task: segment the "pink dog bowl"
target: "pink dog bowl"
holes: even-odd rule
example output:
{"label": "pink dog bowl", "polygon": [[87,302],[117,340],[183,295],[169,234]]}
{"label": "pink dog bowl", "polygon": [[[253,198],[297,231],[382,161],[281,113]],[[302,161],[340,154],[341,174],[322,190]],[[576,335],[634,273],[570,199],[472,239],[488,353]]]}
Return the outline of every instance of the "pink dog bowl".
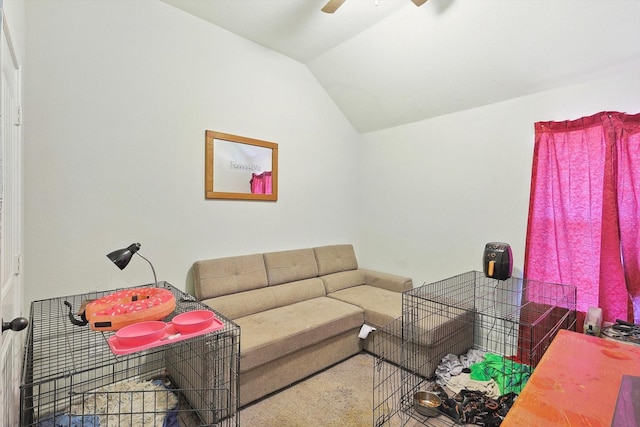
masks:
{"label": "pink dog bowl", "polygon": [[144,345],[158,340],[164,336],[167,324],[161,321],[145,321],[129,325],[117,331],[115,335],[121,344],[128,347]]}
{"label": "pink dog bowl", "polygon": [[215,313],[209,310],[194,310],[177,315],[173,318],[172,323],[176,331],[183,333],[190,333],[204,330],[212,324],[215,317]]}

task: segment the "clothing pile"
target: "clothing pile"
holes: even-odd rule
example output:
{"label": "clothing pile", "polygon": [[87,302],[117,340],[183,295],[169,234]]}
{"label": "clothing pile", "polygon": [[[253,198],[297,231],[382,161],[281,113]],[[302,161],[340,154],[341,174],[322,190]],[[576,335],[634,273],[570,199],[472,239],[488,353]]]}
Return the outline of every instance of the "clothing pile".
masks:
{"label": "clothing pile", "polygon": [[475,364],[470,367],[470,376],[472,379],[484,381],[491,379],[495,380],[499,387],[502,394],[513,392],[519,394],[525,385],[531,374],[531,367],[517,362],[511,359],[501,356],[495,354],[487,353],[484,360]]}
{"label": "clothing pile", "polygon": [[436,384],[433,391],[438,394],[442,401],[441,411],[458,423],[467,424],[474,424],[486,427],[498,427],[513,404],[517,396],[515,393],[508,393],[497,398],[491,398],[479,391],[469,390],[462,390],[450,398],[442,387]]}
{"label": "clothing pile", "polygon": [[[437,393],[443,401],[441,411],[458,422],[490,427],[499,426],[502,420],[523,388],[531,373],[530,367],[505,357],[475,349],[471,349],[467,353],[460,356],[449,354],[442,359],[435,372],[436,384],[433,391]],[[445,388],[453,392],[452,396],[446,393]]]}

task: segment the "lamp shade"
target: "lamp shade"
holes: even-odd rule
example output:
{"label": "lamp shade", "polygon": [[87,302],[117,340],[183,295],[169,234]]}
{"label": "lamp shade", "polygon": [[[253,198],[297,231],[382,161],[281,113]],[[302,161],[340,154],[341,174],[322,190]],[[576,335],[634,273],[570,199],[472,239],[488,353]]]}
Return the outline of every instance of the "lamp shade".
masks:
{"label": "lamp shade", "polygon": [[134,243],[125,248],[116,250],[108,254],[107,256],[116,266],[122,270],[126,267],[135,253],[138,252],[141,246],[140,243]]}

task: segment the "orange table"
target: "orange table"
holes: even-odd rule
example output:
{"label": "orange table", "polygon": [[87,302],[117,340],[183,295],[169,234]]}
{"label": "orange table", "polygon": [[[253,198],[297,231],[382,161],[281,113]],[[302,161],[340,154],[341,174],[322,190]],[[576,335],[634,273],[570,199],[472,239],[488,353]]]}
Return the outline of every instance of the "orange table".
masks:
{"label": "orange table", "polygon": [[502,423],[500,427],[544,426],[607,427],[611,425],[623,375],[640,376],[640,346],[589,336],[579,333],[564,330],[560,330],[554,339],[531,376],[526,385]]}

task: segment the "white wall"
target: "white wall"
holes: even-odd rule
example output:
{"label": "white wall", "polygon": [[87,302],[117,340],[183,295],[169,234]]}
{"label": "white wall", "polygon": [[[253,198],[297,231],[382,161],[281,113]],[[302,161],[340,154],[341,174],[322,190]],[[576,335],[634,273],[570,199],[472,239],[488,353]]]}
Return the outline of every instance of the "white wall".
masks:
{"label": "white wall", "polygon": [[[353,241],[356,206],[358,135],[304,66],[158,1],[32,1],[26,2],[25,133],[25,280],[27,301],[153,281],[149,266],[137,257],[122,273],[106,259],[106,252],[140,241],[143,254],[153,262],[159,277],[183,289],[190,287],[190,266],[199,259]],[[279,143],[279,201],[274,202],[204,200],[204,132],[208,129]]]}
{"label": "white wall", "polygon": [[[419,284],[482,268],[480,261],[485,242],[497,240],[512,244],[517,275],[521,274],[524,253],[534,121],[567,120],[605,110],[640,112],[639,62],[627,65],[625,70],[606,70],[611,79],[563,88],[369,134],[358,136],[304,66],[156,1],[115,1],[31,0],[26,2],[25,133],[25,280],[27,301],[90,290],[150,282],[152,276],[145,262],[137,259],[122,273],[108,262],[105,253],[139,240],[144,254],[153,261],[159,277],[189,291],[191,263],[198,259],[353,241],[361,266],[408,275]],[[280,182],[278,203],[204,200],[204,132],[206,128],[280,143]]]}
{"label": "white wall", "polygon": [[574,119],[606,110],[640,113],[640,60],[608,71],[608,78],[546,92],[364,135],[361,143],[360,212],[365,213],[360,218],[359,259],[370,265],[411,276],[416,286],[472,270],[482,271],[482,252],[487,242],[502,241],[511,244],[514,256],[514,276],[521,277],[523,268],[535,121]]}

